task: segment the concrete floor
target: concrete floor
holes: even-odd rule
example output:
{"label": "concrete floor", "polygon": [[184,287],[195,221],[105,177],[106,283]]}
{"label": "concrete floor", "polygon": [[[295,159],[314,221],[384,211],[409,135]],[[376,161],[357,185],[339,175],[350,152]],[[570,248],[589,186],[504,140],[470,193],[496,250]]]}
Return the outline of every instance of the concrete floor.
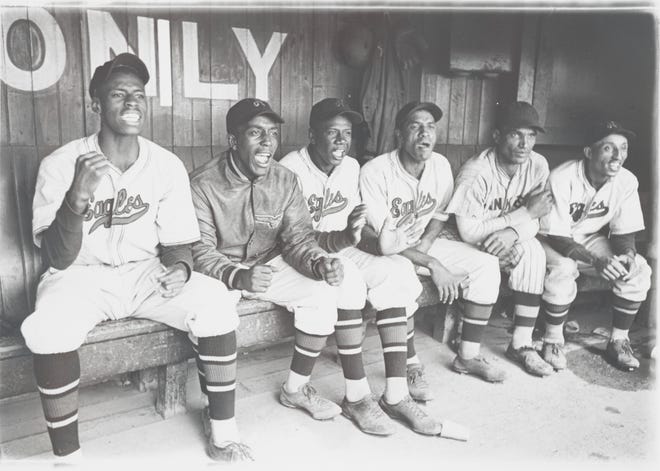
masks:
{"label": "concrete floor", "polygon": [[[418,329],[416,346],[437,399],[424,406],[435,417],[449,419],[469,427],[472,435],[467,443],[418,435],[399,424],[394,436],[383,438],[364,435],[343,416],[327,422],[317,422],[304,413],[280,406],[276,394],[286,375],[290,352],[290,344],[248,353],[240,356],[237,417],[245,442],[251,446],[258,461],[241,467],[252,469],[407,469],[420,464],[423,469],[496,466],[521,468],[558,467],[569,469],[622,465],[642,469],[658,469],[658,401],[653,360],[642,357],[642,368],[634,374],[619,372],[605,362],[599,352],[605,347],[604,338],[590,333],[598,326],[608,327],[609,316],[599,316],[598,309],[580,309],[573,313],[581,328],[568,344],[570,369],[544,379],[532,377],[504,358],[510,321],[498,315],[492,319],[487,332],[484,352],[507,370],[509,377],[504,384],[489,384],[472,377],[459,375],[448,369],[455,353]],[[194,469],[213,463],[205,457],[199,410],[202,404],[199,389],[191,364],[188,413],[163,421],[152,411],[151,396],[110,382],[81,391],[81,436],[85,468],[147,466],[148,470],[163,466],[169,469]],[[49,466],[51,456],[46,435],[42,433],[0,443],[3,469],[9,465],[20,468]],[[38,398],[26,397],[20,404],[0,403],[0,430],[6,438],[12,426],[16,437],[21,427],[42,428]],[[320,357],[312,381],[322,394],[339,403],[344,395],[340,369],[335,360],[334,347],[328,347]],[[365,343],[364,361],[373,392],[380,393],[385,385],[379,339],[370,325]],[[649,331],[636,327],[631,334],[636,351],[648,352]]]}

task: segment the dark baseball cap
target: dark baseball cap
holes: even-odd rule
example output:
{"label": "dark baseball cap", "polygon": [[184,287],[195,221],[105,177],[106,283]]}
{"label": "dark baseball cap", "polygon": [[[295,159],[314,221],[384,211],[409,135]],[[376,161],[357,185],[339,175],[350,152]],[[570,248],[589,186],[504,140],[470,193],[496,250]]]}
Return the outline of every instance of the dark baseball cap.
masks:
{"label": "dark baseball cap", "polygon": [[428,111],[432,115],[436,122],[440,120],[443,115],[442,111],[436,104],[429,102],[412,101],[403,106],[397,113],[395,119],[395,129],[401,129],[405,122],[411,115],[417,111],[422,110]]}
{"label": "dark baseball cap", "polygon": [[517,101],[503,106],[498,110],[496,122],[497,129],[501,131],[506,131],[514,129],[525,128],[533,129],[538,132],[545,133],[544,129],[540,124],[537,110],[529,102]]}
{"label": "dark baseball cap", "polygon": [[361,114],[352,110],[348,104],[343,99],[333,98],[327,98],[318,102],[312,107],[309,120],[310,128],[320,123],[340,115],[344,116],[351,121],[352,124],[358,124],[362,122],[363,118]]}
{"label": "dark baseball cap", "polygon": [[135,74],[144,84],[148,83],[150,77],[146,66],[142,60],[136,55],[129,53],[121,53],[114,58],[106,62],[102,65],[96,68],[89,85],[89,93],[92,98],[96,96],[96,93],[102,84],[110,77],[112,73],[118,70],[127,70]]}
{"label": "dark baseball cap", "polygon": [[613,121],[602,121],[593,125],[587,132],[587,142],[591,145],[599,141],[605,137],[612,134],[618,134],[623,136],[630,140],[636,138],[636,133],[623,127],[619,122]]}
{"label": "dark baseball cap", "polygon": [[248,122],[256,116],[266,116],[271,118],[277,123],[284,123],[284,121],[277,113],[273,111],[269,104],[265,101],[254,98],[245,98],[232,106],[228,111],[226,118],[226,124],[227,132],[231,133],[239,126]]}

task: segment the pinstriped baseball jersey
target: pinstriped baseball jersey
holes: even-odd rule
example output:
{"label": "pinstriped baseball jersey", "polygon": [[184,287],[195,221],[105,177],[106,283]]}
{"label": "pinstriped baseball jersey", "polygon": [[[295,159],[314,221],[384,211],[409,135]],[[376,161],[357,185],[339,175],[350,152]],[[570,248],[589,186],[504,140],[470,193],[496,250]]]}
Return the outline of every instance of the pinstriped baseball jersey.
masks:
{"label": "pinstriped baseball jersey", "polygon": [[445,157],[434,152],[425,164],[425,168],[419,180],[410,175],[400,164],[398,149],[373,159],[364,165],[360,174],[360,190],[363,202],[367,205],[368,222],[379,232],[389,213],[399,225],[408,215],[414,215],[419,220],[424,220],[426,225],[432,218],[444,221],[448,219],[446,208],[451,198],[453,187],[453,177],[450,165]]}
{"label": "pinstriped baseball jersey", "polygon": [[447,208],[447,212],[462,216],[476,218],[482,220],[487,220],[505,215],[523,205],[526,196],[533,190],[546,185],[549,172],[548,164],[543,156],[532,151],[528,160],[521,164],[515,174],[511,177],[498,165],[495,149],[491,147],[471,158],[463,164],[457,177],[454,194]]}
{"label": "pinstriped baseball jersey", "polygon": [[597,190],[588,181],[585,172],[585,159],[568,161],[554,169],[550,174],[549,180],[555,203],[550,213],[541,219],[541,233],[551,235],[571,237],[581,244],[589,235],[596,233],[608,223],[612,234],[625,234],[639,231],[645,229],[638,192],[638,180],[629,170],[622,168],[617,175]]}
{"label": "pinstriped baseball jersey", "polygon": [[353,157],[345,156],[341,164],[335,167],[329,176],[324,173],[313,163],[306,147],[297,151],[293,151],[281,159],[280,163],[294,172],[297,176],[307,203],[311,215],[314,230],[324,232],[345,229],[350,212],[361,202],[358,189],[360,168],[358,163]]}
{"label": "pinstriped baseball jersey", "polygon": [[[116,266],[130,262],[144,260],[158,255],[158,245],[174,245],[194,242],[199,239],[199,230],[191,198],[188,176],[182,162],[172,153],[144,138],[138,136],[139,152],[137,160],[124,173],[111,164],[108,174],[103,177],[92,198],[84,216],[82,246],[73,265],[91,265],[102,264]],[[74,177],[77,156],[93,151],[101,153],[98,141],[98,134],[70,142],[43,159],[38,172],[35,197],[33,203],[33,235],[36,246],[40,246],[40,235],[52,222]]]}

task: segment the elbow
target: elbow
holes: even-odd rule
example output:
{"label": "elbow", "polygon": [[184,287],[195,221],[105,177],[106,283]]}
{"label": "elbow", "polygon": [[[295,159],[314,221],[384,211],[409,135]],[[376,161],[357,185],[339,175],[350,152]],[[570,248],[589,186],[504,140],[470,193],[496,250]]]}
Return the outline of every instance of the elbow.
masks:
{"label": "elbow", "polygon": [[465,227],[465,225],[457,222],[458,232],[461,240],[469,244],[476,245],[480,243],[483,238],[479,234],[475,234],[475,232]]}

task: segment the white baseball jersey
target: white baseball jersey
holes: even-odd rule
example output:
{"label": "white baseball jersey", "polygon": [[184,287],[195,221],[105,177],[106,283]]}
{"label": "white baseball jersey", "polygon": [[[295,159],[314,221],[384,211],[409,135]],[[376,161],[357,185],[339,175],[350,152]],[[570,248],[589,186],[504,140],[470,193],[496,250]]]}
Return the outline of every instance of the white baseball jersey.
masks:
{"label": "white baseball jersey", "polygon": [[570,237],[580,243],[609,223],[610,234],[624,234],[636,232],[645,229],[638,192],[638,180],[629,170],[622,168],[617,175],[597,190],[588,182],[585,172],[585,160],[581,159],[568,161],[554,169],[550,174],[549,180],[555,203],[550,213],[541,219],[541,234]]}
{"label": "white baseball jersey", "polygon": [[[146,139],[138,136],[139,156],[132,166],[123,172],[111,165],[108,174],[103,177],[91,200],[84,216],[82,246],[73,265],[94,265],[101,264],[117,266],[130,262],[148,259],[158,255],[158,244],[171,245],[190,243],[199,239],[199,228],[192,203],[188,177],[184,165],[174,154]],[[40,246],[41,239],[40,235],[52,222],[73,180],[77,156],[93,151],[101,153],[98,141],[98,134],[69,142],[42,160],[38,173],[33,208],[33,234],[35,245]]]}
{"label": "white baseball jersey", "polygon": [[314,230],[324,232],[342,230],[346,227],[349,215],[355,207],[361,203],[359,192],[359,181],[360,167],[358,162],[350,156],[345,156],[341,164],[334,168],[330,175],[326,175],[313,163],[306,147],[297,151],[293,151],[281,159],[280,163],[291,170],[297,175],[303,194],[306,199],[311,216]]}
{"label": "white baseball jersey", "polygon": [[[515,174],[511,177],[502,169],[497,160],[495,148],[491,147],[471,158],[463,164],[457,177],[455,191],[447,209],[447,213],[452,213],[458,216],[473,218],[483,221],[504,217],[501,226],[493,229],[499,230],[505,227],[513,227],[519,229],[521,225],[531,222],[531,218],[524,210],[514,213],[516,209],[523,206],[529,193],[536,189],[545,187],[549,173],[548,164],[543,156],[532,151],[529,159],[520,165]],[[531,236],[535,234],[537,226]]]}
{"label": "white baseball jersey", "polygon": [[401,166],[398,149],[374,158],[363,166],[360,175],[360,190],[362,198],[367,207],[368,221],[379,233],[388,215],[392,216],[398,225],[405,217],[412,214],[419,220],[425,221],[425,226],[432,219],[446,221],[449,216],[446,210],[453,191],[453,177],[450,165],[445,157],[434,152],[426,162],[424,171],[419,179],[412,176]]}

